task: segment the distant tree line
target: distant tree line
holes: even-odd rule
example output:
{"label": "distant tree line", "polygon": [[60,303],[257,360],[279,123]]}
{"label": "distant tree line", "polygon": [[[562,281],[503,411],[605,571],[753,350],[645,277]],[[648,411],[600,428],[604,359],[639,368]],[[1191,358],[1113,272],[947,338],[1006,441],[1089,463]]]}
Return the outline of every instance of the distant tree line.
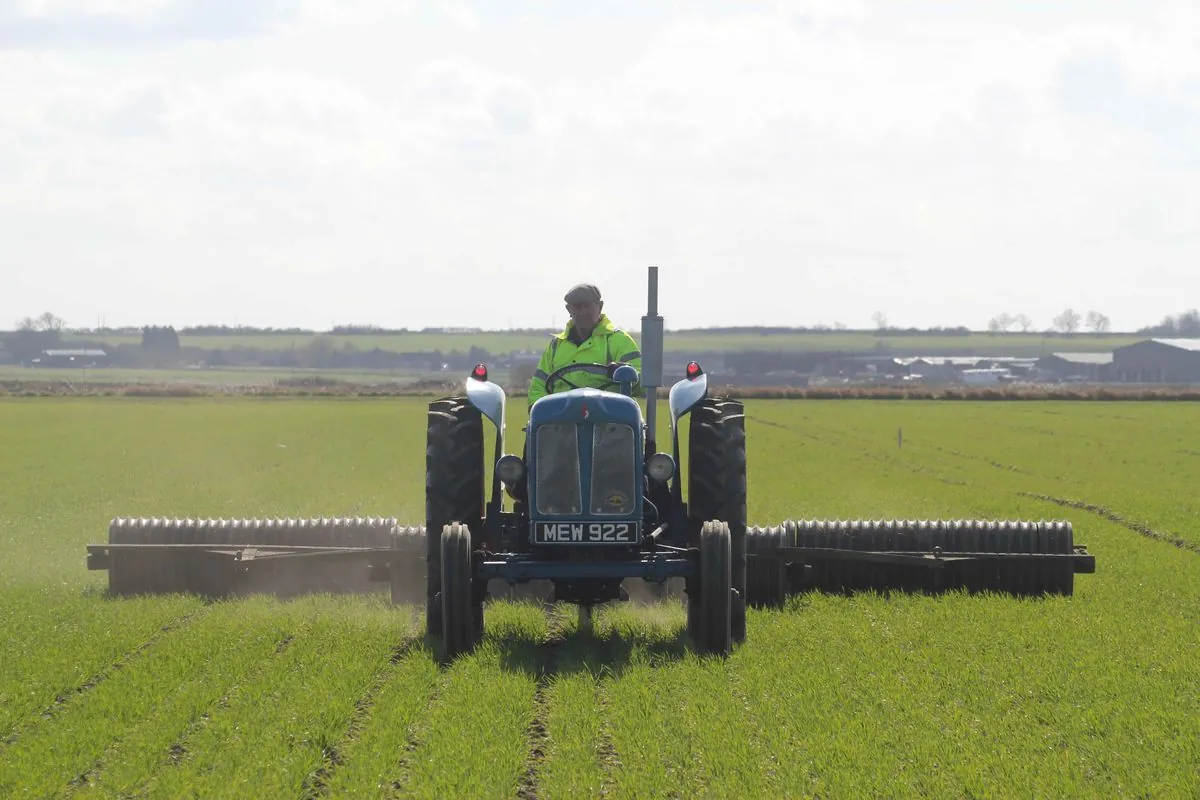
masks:
{"label": "distant tree line", "polygon": [[[1059,333],[1072,334],[1079,332],[1081,325],[1096,335],[1111,333],[1111,320],[1106,314],[1092,310],[1088,311],[1086,316],[1072,308],[1067,308],[1052,319],[1050,327],[1042,332],[1049,334]],[[1006,333],[1017,327],[1023,333],[1028,333],[1034,327],[1031,318],[1025,314],[1014,315],[1004,312],[992,318],[988,324],[988,332],[992,334]]]}
{"label": "distant tree line", "polygon": [[37,357],[43,350],[52,349],[60,346],[65,325],[64,320],[48,311],[37,317],[26,317],[19,321],[15,330],[3,337],[2,345],[19,361],[26,361]]}
{"label": "distant tree line", "polygon": [[909,327],[903,328],[886,325],[886,318],[877,312],[877,322],[884,323],[873,329],[852,329],[840,321],[829,324],[820,323],[812,326],[736,326],[672,329],[671,333],[694,335],[728,336],[733,335],[752,335],[761,336],[820,333],[873,333],[891,336],[970,336],[974,332],[966,326],[934,326],[925,328]]}
{"label": "distant tree line", "polygon": [[[360,336],[422,334],[461,334],[486,333],[483,329],[472,327],[450,327],[440,326],[412,329],[405,327],[395,328],[366,324],[336,324],[328,331],[319,331],[314,329],[298,327],[266,327],[235,325],[208,325],[184,326],[177,329],[178,335],[190,337],[208,336],[215,337],[238,336],[272,336],[277,335],[314,336],[325,332],[340,336]],[[136,336],[141,334],[143,326],[129,326],[113,327],[101,326],[92,328],[72,328],[70,332],[79,335],[112,336]],[[515,334],[551,334],[559,330],[548,328],[510,328],[503,332]],[[30,317],[24,322],[37,322]]]}
{"label": "distant tree line", "polygon": [[[889,324],[885,313],[877,310],[872,316],[874,328],[852,328],[841,322],[786,326],[723,326],[671,329],[675,333],[717,336],[740,335],[768,336],[802,333],[872,333],[889,336],[972,336],[976,331],[966,326],[897,327]],[[262,336],[282,335],[315,336],[325,332],[302,327],[264,327],[237,325],[200,325],[179,327],[176,335],[189,337]],[[1051,320],[1051,324],[1041,332],[1073,334],[1085,330],[1098,334],[1113,333],[1109,316],[1093,309],[1083,313],[1068,307]],[[394,328],[369,324],[336,324],[327,333],[339,336],[365,336],[419,334],[465,334],[491,332],[477,328],[457,327]],[[1200,311],[1194,310],[1167,316],[1158,324],[1137,329],[1134,333],[1155,336],[1200,336]],[[987,333],[1035,332],[1033,320],[1026,314],[1003,312],[989,319],[986,327]],[[26,317],[18,323],[17,332],[67,332],[62,319],[48,312],[38,317]],[[79,335],[112,336],[140,336],[145,327],[120,327],[74,328],[68,332]],[[558,328],[511,328],[503,332],[519,335],[548,335],[557,332]]]}
{"label": "distant tree line", "polygon": [[[129,328],[68,329],[63,319],[48,311],[38,316],[21,318],[12,332],[0,333],[0,344],[20,362],[29,362],[46,350],[68,348],[104,349],[113,365],[161,367],[194,364],[211,366],[257,366],[295,368],[330,368],[460,370],[484,360],[498,366],[514,363],[512,357],[493,354],[474,346],[467,350],[406,352],[356,346],[354,342],[336,340],[334,336],[300,328],[259,328],[247,326],[206,325],[177,328],[170,326],[145,326]],[[308,342],[289,348],[232,346],[218,347],[183,346],[181,337],[266,335],[283,334],[312,337]],[[845,324],[835,322],[832,326],[737,326],[679,329],[673,333],[714,336],[749,335],[766,336],[801,333],[852,332]],[[1107,315],[1093,310],[1083,314],[1069,307],[1054,318],[1044,334],[1073,334],[1085,329],[1098,335],[1111,333],[1111,323]],[[1200,311],[1192,310],[1165,317],[1160,324],[1138,329],[1137,335],[1168,337],[1200,337]],[[890,337],[921,336],[971,336],[974,332],[965,326],[916,328],[890,327],[883,311],[874,313],[875,335]],[[419,331],[350,324],[334,326],[330,333],[338,336],[482,332],[477,329],[426,327]],[[1030,333],[1034,325],[1027,315],[1003,313],[989,321],[988,332],[995,335],[1014,331]],[[138,343],[109,344],[101,339],[110,336],[139,337]],[[552,329],[530,328],[511,331],[526,334],[550,334]],[[68,332],[76,336],[67,344],[62,337]]]}
{"label": "distant tree line", "polygon": [[1158,325],[1146,327],[1138,330],[1139,334],[1161,337],[1200,337],[1200,311],[1193,309],[1180,314],[1167,316]]}

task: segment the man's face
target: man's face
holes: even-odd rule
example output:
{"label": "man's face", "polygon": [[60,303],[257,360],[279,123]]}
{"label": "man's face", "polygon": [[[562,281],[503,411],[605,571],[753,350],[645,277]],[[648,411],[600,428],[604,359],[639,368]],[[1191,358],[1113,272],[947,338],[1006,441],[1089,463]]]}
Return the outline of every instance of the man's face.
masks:
{"label": "man's face", "polygon": [[591,331],[598,324],[604,301],[586,301],[579,303],[567,303],[566,307],[576,328],[582,331]]}

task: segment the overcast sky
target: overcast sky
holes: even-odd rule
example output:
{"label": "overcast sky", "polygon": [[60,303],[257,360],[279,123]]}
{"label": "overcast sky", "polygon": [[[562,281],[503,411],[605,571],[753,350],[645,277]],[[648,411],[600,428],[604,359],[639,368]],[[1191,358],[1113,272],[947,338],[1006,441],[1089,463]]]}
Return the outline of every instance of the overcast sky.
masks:
{"label": "overcast sky", "polygon": [[894,325],[985,325],[997,312],[1027,313],[1040,330],[1064,307],[1105,312],[1124,331],[1200,305],[1200,12],[1195,2],[852,2],[848,0],[569,3],[536,0],[441,3],[363,0],[0,0],[0,328],[48,310],[75,326],[221,323],[328,328],[332,324],[507,326],[563,325],[562,293],[576,281],[596,282],[616,322],[636,329],[645,310],[646,265],[660,265],[661,311],[669,327],[740,324],[869,326],[877,309]]}

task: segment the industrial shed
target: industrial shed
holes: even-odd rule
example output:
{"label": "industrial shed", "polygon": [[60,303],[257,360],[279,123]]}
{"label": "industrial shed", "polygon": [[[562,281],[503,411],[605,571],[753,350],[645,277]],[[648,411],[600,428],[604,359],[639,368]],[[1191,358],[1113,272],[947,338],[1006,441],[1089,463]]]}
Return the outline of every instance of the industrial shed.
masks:
{"label": "industrial shed", "polygon": [[1112,352],[1061,352],[1048,355],[1038,359],[1036,365],[1037,369],[1051,374],[1060,379],[1077,379],[1095,382],[1108,380],[1114,358]]}
{"label": "industrial shed", "polygon": [[1200,339],[1155,338],[1114,349],[1111,370],[1115,379],[1122,382],[1155,383],[1200,383]]}
{"label": "industrial shed", "polygon": [[47,367],[71,367],[80,368],[109,366],[109,355],[105,350],[96,348],[83,348],[79,349],[51,349],[42,351],[40,357],[33,359],[31,363],[34,366]]}

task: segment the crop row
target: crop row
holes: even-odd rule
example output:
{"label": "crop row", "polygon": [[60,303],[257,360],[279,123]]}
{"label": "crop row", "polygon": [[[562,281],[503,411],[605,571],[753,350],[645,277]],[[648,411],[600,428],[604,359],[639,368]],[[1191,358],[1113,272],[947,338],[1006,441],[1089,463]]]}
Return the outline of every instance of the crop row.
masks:
{"label": "crop row", "polygon": [[[748,403],[752,522],[819,517],[1068,517],[1097,560],[1097,574],[1077,576],[1074,596],[1020,600],[1000,595],[793,597],[784,611],[752,611],[747,643],[726,660],[698,658],[689,645],[680,604],[601,609],[591,625],[579,625],[572,608],[490,604],[480,650],[443,669],[420,634],[419,616],[379,595],[278,601],[259,598],[212,604],[178,596],[116,601],[95,590],[102,578],[83,569],[83,543],[100,540],[107,517],[137,511],[217,516],[338,512],[411,516],[420,510],[423,403],[124,403],[0,405],[0,444],[21,463],[0,462],[0,476],[18,490],[0,511],[0,627],[0,796],[561,797],[984,795],[1194,797],[1200,790],[1200,679],[1200,554],[1171,540],[1195,541],[1189,522],[1200,512],[1190,488],[1200,441],[1185,408],[1169,405]],[[1078,501],[1111,510],[1113,516],[1047,499]],[[519,449],[520,413],[508,421]]]}

